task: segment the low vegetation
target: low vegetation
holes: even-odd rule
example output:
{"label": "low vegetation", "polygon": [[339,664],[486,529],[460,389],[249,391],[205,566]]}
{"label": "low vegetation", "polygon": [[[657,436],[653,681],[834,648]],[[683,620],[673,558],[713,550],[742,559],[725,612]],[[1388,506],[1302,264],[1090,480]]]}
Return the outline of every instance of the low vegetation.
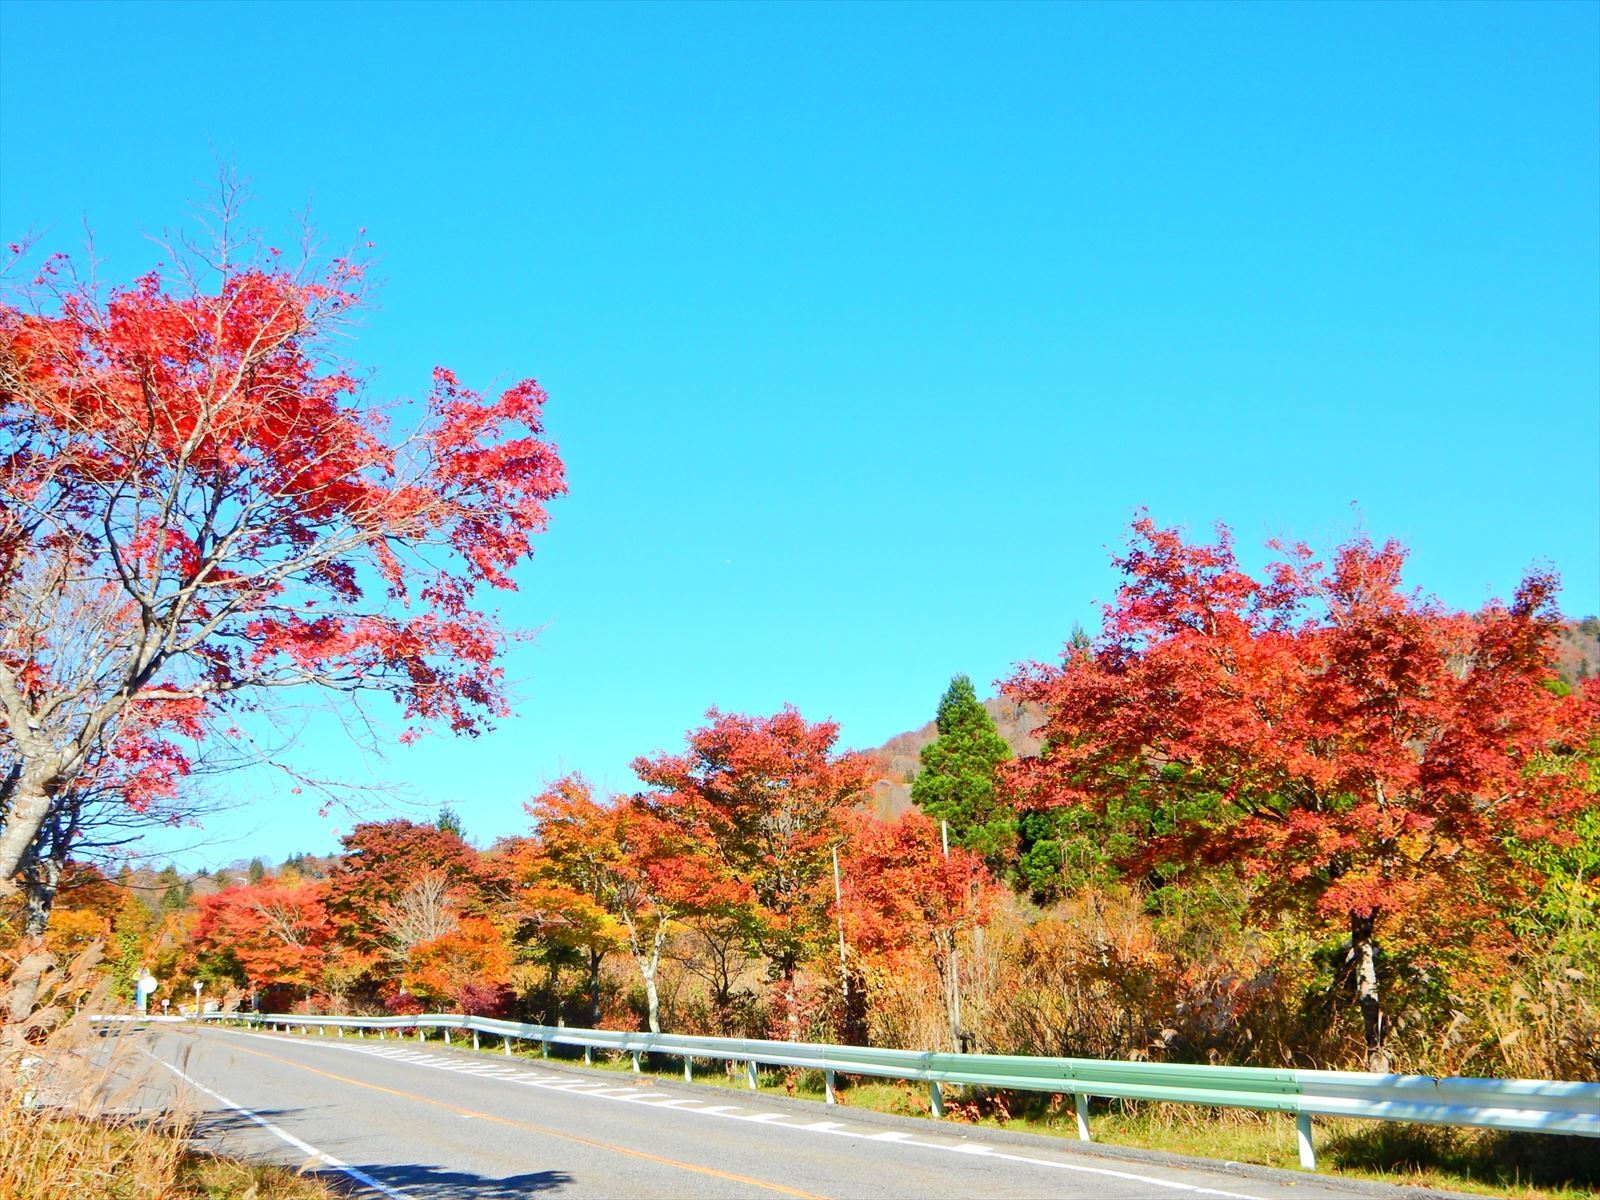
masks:
{"label": "low vegetation", "polygon": [[[332,1200],[334,1194],[317,1179],[278,1167],[249,1163],[209,1153],[195,1142],[192,1114],[177,1104],[150,1105],[153,1067],[116,1039],[101,1038],[81,1022],[55,1022],[44,1018],[25,1030],[12,1026],[0,1028],[0,1200],[302,1200]],[[46,978],[39,998],[45,1010],[95,1008],[105,1005],[105,982],[92,949]]]}

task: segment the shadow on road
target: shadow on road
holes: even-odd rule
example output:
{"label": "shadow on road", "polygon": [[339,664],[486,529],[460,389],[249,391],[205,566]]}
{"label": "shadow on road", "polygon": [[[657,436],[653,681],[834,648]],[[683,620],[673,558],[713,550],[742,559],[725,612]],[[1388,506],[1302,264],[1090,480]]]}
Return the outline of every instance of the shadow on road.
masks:
{"label": "shadow on road", "polygon": [[[507,1200],[560,1190],[573,1181],[573,1176],[563,1171],[545,1170],[497,1178],[425,1164],[350,1164],[361,1173],[422,1200]],[[190,1136],[202,1145],[232,1132],[259,1130],[255,1122],[238,1112],[212,1110],[197,1116]],[[372,1192],[342,1172],[313,1164],[304,1167],[304,1174],[328,1184],[336,1193],[370,1196]],[[256,1115],[274,1124],[305,1111],[260,1109]],[[214,1142],[208,1148],[223,1149]]]}
{"label": "shadow on road", "polygon": [[[574,1180],[564,1171],[547,1170],[497,1178],[420,1164],[357,1164],[356,1168],[372,1178],[421,1200],[510,1200],[542,1193],[559,1191]],[[306,1172],[324,1181],[336,1190],[371,1195],[370,1190],[355,1186],[349,1177],[325,1169]]]}

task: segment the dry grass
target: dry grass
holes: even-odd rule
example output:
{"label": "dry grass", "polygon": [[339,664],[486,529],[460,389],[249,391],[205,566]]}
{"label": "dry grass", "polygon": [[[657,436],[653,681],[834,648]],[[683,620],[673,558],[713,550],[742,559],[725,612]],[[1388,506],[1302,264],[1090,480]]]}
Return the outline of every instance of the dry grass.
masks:
{"label": "dry grass", "polygon": [[256,1166],[195,1151],[189,1141],[191,1115],[171,1107],[148,1111],[152,1064],[135,1058],[127,1041],[100,1038],[85,1023],[64,1019],[73,1011],[97,1011],[104,1004],[103,979],[95,969],[97,950],[90,949],[53,976],[30,1020],[0,1027],[0,1200],[317,1200],[329,1200],[334,1194],[319,1181],[281,1168]]}
{"label": "dry grass", "polygon": [[276,1167],[260,1166],[196,1152],[189,1147],[183,1124],[151,1124],[64,1117],[8,1105],[0,1113],[0,1141],[6,1148],[0,1167],[0,1200],[57,1200],[70,1196],[78,1200],[328,1200],[335,1195],[318,1180]]}

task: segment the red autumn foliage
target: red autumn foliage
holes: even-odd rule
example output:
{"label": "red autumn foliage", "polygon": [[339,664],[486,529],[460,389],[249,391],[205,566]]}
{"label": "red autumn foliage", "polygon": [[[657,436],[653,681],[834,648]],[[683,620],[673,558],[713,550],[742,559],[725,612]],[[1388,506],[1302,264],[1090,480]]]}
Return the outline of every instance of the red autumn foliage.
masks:
{"label": "red autumn foliage", "polygon": [[448,889],[460,899],[470,899],[479,856],[456,832],[403,819],[361,823],[341,840],[344,850],[325,882],[327,907],[341,938],[360,950],[377,950],[383,942],[383,929],[377,919],[418,881],[433,874],[441,878]]}
{"label": "red autumn foliage", "polygon": [[887,822],[865,814],[855,814],[850,838],[841,857],[845,924],[849,946],[856,952],[889,960],[906,953],[928,953],[942,974],[956,936],[987,923],[1000,890],[979,856],[954,846],[945,855],[937,823],[914,808]]}
{"label": "red autumn foliage", "polygon": [[237,884],[198,900],[193,942],[200,951],[231,951],[244,969],[248,980],[255,985],[271,984],[302,989],[308,993],[318,987],[332,947],[333,929],[325,908],[322,887],[314,882],[282,882],[269,878],[256,884]]}
{"label": "red autumn foliage", "polygon": [[1597,728],[1594,696],[1562,695],[1555,682],[1556,581],[1546,573],[1529,574],[1511,602],[1469,617],[1403,590],[1401,546],[1355,538],[1322,563],[1304,546],[1274,546],[1285,556],[1256,579],[1239,566],[1226,528],[1212,544],[1194,544],[1145,518],[1135,522],[1129,550],[1116,562],[1126,577],[1092,647],[1069,651],[1060,664],[1025,666],[1007,686],[1014,697],[1046,708],[1045,749],[1009,766],[1011,786],[1026,806],[1077,805],[1105,814],[1150,813],[1127,865],[1140,868],[1229,863],[1250,880],[1258,912],[1298,912],[1315,921],[1347,922],[1374,1070],[1384,1066],[1373,935],[1377,924],[1414,943],[1438,945],[1491,919],[1490,894],[1516,892],[1533,880],[1506,848],[1506,839],[1557,836],[1578,809],[1596,801],[1579,753]]}
{"label": "red autumn foliage", "polygon": [[650,790],[644,800],[655,813],[711,847],[717,867],[736,890],[740,919],[754,947],[768,959],[786,991],[791,991],[797,966],[827,941],[832,927],[831,851],[844,840],[851,812],[865,800],[878,773],[870,757],[856,752],[834,753],[839,727],[831,721],[809,723],[791,706],[769,717],[726,714],[712,708],[706,725],[689,733],[686,753],[639,757],[632,766]]}
{"label": "red autumn foliage", "polygon": [[474,600],[480,587],[505,588],[547,521],[546,504],[565,490],[562,462],[541,433],[544,394],[528,379],[488,399],[438,367],[413,427],[400,432],[360,394],[362,382],[337,356],[334,340],[348,311],[360,302],[361,269],[349,259],[335,259],[320,271],[290,272],[269,254],[253,260],[227,245],[210,258],[220,270],[174,268],[104,293],[76,282],[53,257],[34,297],[10,296],[0,305],[0,612],[0,750],[20,767],[6,782],[7,821],[0,835],[0,887],[14,874],[50,808],[118,738],[122,727],[158,729],[157,706],[188,704],[187,719],[222,737],[238,713],[292,688],[385,694],[397,701],[411,735],[436,724],[469,735],[505,711],[498,658],[505,636]]}

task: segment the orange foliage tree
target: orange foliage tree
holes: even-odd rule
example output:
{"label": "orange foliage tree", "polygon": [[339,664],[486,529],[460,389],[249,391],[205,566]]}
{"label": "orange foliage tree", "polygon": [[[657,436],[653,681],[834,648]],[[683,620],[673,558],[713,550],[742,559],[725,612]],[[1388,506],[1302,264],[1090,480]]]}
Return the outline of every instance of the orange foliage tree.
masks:
{"label": "orange foliage tree", "polygon": [[[670,822],[640,800],[619,796],[607,805],[596,802],[586,781],[569,775],[526,806],[534,821],[539,854],[535,857],[529,902],[566,904],[574,919],[583,923],[597,973],[599,948],[620,934],[636,963],[646,994],[647,1022],[652,1032],[660,1032],[658,974],[662,952],[675,921],[730,904],[736,893],[696,825]],[[598,984],[592,973],[591,989]]]}
{"label": "orange foliage tree", "polygon": [[508,999],[506,990],[511,974],[511,953],[504,934],[487,918],[474,916],[461,918],[449,932],[415,946],[410,953],[403,981],[406,990],[424,1002],[451,1004],[459,1012],[481,1015],[503,1015]]}
{"label": "orange foliage tree", "polygon": [[866,799],[877,776],[877,766],[864,754],[834,752],[839,727],[831,721],[809,723],[791,706],[769,717],[709,712],[707,724],[688,733],[686,752],[636,758],[633,769],[650,790],[642,800],[663,821],[682,830],[710,850],[710,862],[732,888],[740,924],[753,951],[766,958],[780,986],[778,1000],[784,1010],[787,1037],[799,1037],[794,983],[798,965],[826,945],[832,932],[831,852],[845,840],[851,811]]}

